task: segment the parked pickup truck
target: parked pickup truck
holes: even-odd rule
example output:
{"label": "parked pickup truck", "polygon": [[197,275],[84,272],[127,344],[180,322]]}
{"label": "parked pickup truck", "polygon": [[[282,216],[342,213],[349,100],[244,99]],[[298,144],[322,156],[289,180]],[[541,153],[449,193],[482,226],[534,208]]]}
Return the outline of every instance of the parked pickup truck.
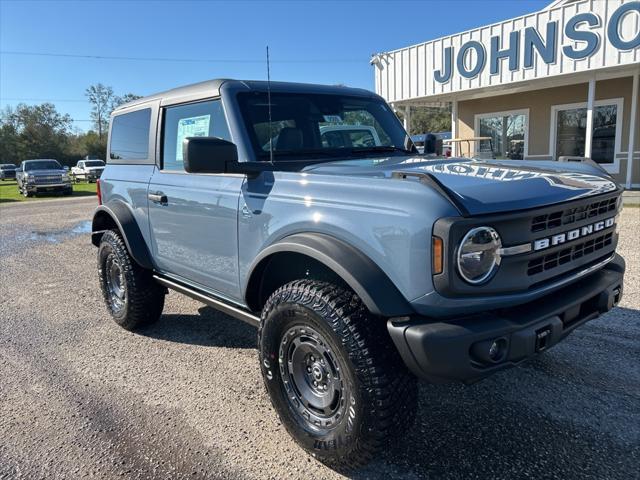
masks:
{"label": "parked pickup truck", "polygon": [[71,168],[71,173],[76,182],[83,180],[90,182],[96,182],[100,177],[105,167],[104,161],[100,160],[79,160],[77,165]]}
{"label": "parked pickup truck", "polygon": [[16,178],[18,190],[23,196],[28,197],[41,193],[61,193],[65,195],[71,195],[73,191],[71,180],[67,172],[57,160],[49,159],[24,160],[16,171]]}
{"label": "parked pickup truck", "polygon": [[15,164],[0,164],[0,181],[4,181],[8,179],[15,179],[16,177],[16,172],[17,168]]}
{"label": "parked pickup truck", "polygon": [[[520,363],[556,345],[577,328],[611,309],[621,300],[625,262],[616,252],[621,189],[597,164],[484,160],[420,156],[390,107],[376,94],[346,87],[226,80],[213,80],[146,97],[120,107],[112,113],[107,165],[99,182],[99,204],[93,218],[92,241],[98,248],[98,275],[106,307],[117,324],[132,330],[157,321],[162,312],[167,288],[189,296],[258,327],[259,364],[270,399],[284,426],[299,444],[318,459],[342,472],[364,465],[412,423],[417,400],[417,377],[433,382],[475,382]],[[349,125],[368,125],[375,129],[380,144],[334,146],[320,135],[328,121]]]}

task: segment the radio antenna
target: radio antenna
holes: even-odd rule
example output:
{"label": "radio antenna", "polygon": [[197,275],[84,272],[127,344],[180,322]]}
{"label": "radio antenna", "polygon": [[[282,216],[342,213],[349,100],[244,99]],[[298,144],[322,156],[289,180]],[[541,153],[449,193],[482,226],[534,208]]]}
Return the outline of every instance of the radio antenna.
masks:
{"label": "radio antenna", "polygon": [[270,162],[273,166],[273,142],[272,119],[271,92],[270,75],[270,64],[269,47],[267,44],[266,49],[267,73],[267,87],[268,113],[269,135],[269,154]]}

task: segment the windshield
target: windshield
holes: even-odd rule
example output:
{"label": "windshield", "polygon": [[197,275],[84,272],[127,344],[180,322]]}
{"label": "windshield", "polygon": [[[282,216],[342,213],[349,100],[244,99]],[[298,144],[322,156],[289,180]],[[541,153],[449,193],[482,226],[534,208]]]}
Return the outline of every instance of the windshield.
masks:
{"label": "windshield", "polygon": [[12,170],[16,169],[16,166],[12,164],[3,164],[1,165],[0,166],[0,170]]}
{"label": "windshield", "polygon": [[84,163],[85,167],[104,167],[105,165],[105,163],[103,161],[99,160],[95,161],[85,161]]}
{"label": "windshield", "polygon": [[24,171],[41,170],[58,169],[62,169],[61,165],[55,160],[44,160],[40,161],[32,161],[24,163]]}
{"label": "windshield", "polygon": [[346,156],[388,156],[394,152],[414,153],[414,147],[392,110],[381,100],[374,98],[321,94],[271,93],[271,125],[269,119],[268,97],[266,92],[238,93],[239,105],[258,160],[268,160],[272,146],[274,160],[283,159],[307,158],[311,156],[331,157]]}

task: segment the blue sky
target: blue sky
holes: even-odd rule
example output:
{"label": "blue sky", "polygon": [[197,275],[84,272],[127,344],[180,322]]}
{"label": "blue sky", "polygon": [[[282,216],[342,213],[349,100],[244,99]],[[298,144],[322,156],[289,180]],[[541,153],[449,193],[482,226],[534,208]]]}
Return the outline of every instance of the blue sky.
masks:
{"label": "blue sky", "polygon": [[[542,9],[551,0],[509,0],[377,1],[355,0],[294,1],[290,0],[186,1],[34,1],[0,0],[0,106],[51,100],[60,111],[72,115],[81,130],[89,129],[89,106],[84,97],[86,86],[99,82],[112,86],[117,94],[132,93],[143,95],[186,84],[217,77],[261,79],[266,77],[265,46],[269,45],[272,59],[271,74],[273,80],[342,84],[374,89],[373,68],[368,64],[372,53],[399,48]],[[45,54],[149,58],[162,60],[101,59],[34,55]],[[178,61],[174,59],[211,60],[206,62]]]}

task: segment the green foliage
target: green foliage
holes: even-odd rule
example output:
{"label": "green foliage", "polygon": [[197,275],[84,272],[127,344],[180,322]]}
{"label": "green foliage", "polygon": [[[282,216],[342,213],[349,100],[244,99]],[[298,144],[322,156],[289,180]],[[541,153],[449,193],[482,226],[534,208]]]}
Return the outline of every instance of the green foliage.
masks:
{"label": "green foliage", "polygon": [[[411,107],[411,124],[409,130],[409,135],[414,135],[418,134],[451,131],[451,111],[449,108],[429,107]],[[404,117],[402,110],[398,110],[396,114],[401,121]]]}
{"label": "green foliage", "polygon": [[105,159],[109,116],[112,110],[120,105],[141,97],[130,93],[120,96],[115,95],[112,88],[100,84],[89,86],[86,93],[92,103],[92,116],[97,130],[82,133],[72,130],[72,120],[69,115],[59,113],[51,102],[35,105],[19,104],[15,107],[7,107],[0,112],[0,163],[11,163],[18,164],[23,160],[39,158],[53,158],[68,166],[74,166],[78,160],[90,155]]}
{"label": "green foliage", "polygon": [[77,160],[88,155],[95,156],[101,159],[106,159],[107,136],[105,135],[101,139],[96,131],[88,131],[90,132],[74,135],[69,138],[69,145],[68,154]]}
{"label": "green foliage", "polygon": [[8,107],[4,109],[0,115],[0,136],[1,140],[0,157],[2,163],[18,163],[23,160],[33,158],[60,158],[65,156],[72,121],[69,115],[58,113],[54,105],[50,103],[45,103],[40,105],[30,106],[21,103],[14,108]]}

